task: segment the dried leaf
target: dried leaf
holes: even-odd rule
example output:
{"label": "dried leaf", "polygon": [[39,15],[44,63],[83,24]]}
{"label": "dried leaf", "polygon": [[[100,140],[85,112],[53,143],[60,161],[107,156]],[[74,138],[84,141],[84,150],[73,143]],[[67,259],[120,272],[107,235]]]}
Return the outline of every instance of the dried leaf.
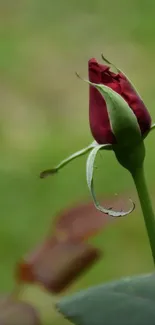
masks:
{"label": "dried leaf", "polygon": [[[103,230],[103,229],[108,223],[116,220],[105,214],[97,210],[91,202],[86,203],[80,203],[76,205],[61,212],[57,217],[55,223],[55,234],[58,238],[67,237],[76,240],[85,240]],[[102,201],[104,206],[106,206],[110,209],[113,206],[120,210],[125,208],[126,199],[121,197],[115,196],[115,198],[107,200]]]}
{"label": "dried leaf", "polygon": [[68,240],[66,241],[59,241],[56,237],[52,237],[54,238],[48,239],[22,262],[18,265],[17,270],[17,276],[18,280],[26,282],[34,283],[41,283],[44,287],[50,291],[57,293],[63,290],[73,282],[78,276],[95,262],[100,257],[101,253],[98,249],[91,246],[85,243],[81,243],[77,241]]}
{"label": "dried leaf", "polygon": [[9,297],[2,297],[0,300],[0,325],[41,325],[41,323],[37,314],[34,308],[27,303],[21,302],[12,298],[8,296]]}

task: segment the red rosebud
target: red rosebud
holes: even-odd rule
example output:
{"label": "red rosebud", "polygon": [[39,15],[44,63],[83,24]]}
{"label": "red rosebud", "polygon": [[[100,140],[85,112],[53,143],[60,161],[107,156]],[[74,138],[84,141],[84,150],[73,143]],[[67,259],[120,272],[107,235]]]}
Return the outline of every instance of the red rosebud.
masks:
{"label": "red rosebud", "polygon": [[[150,130],[151,123],[151,119],[150,115],[145,106],[143,102],[129,81],[121,71],[117,74],[110,71],[110,66],[100,64],[93,58],[89,60],[89,80],[94,83],[98,84],[102,84],[109,87],[123,97],[136,116],[142,135]],[[116,143],[116,138],[112,131],[107,110],[106,103],[103,97],[98,90],[94,87],[90,85],[89,110],[90,127],[94,138],[99,144],[103,144],[107,143],[112,144]]]}

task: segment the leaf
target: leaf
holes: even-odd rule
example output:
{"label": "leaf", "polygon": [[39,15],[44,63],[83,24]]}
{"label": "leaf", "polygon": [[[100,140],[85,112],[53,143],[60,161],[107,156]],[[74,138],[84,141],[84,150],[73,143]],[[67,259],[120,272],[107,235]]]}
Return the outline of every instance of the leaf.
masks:
{"label": "leaf", "polygon": [[17,266],[16,275],[18,282],[33,283],[40,283],[50,292],[58,293],[62,291],[66,288],[83,272],[90,267],[100,258],[101,254],[100,250],[86,243],[82,242],[75,241],[65,238],[57,239],[56,237],[52,237],[47,239],[30,254],[22,261]]}
{"label": "leaf", "polygon": [[106,145],[98,145],[91,151],[88,157],[86,167],[86,175],[88,187],[90,191],[93,198],[94,203],[96,208],[100,211],[113,217],[119,217],[124,216],[129,214],[134,210],[135,206],[133,202],[131,201],[132,202],[132,206],[131,209],[125,212],[126,211],[115,211],[110,208],[109,209],[107,208],[102,207],[97,200],[94,191],[93,180],[93,176],[94,164],[96,156],[99,150],[102,149],[106,148]]}
{"label": "leaf", "polygon": [[0,298],[0,325],[41,325],[41,321],[40,321],[38,313],[35,310],[30,304],[23,302],[21,302],[14,298],[10,296]]}
{"label": "leaf", "polygon": [[40,178],[46,178],[46,177],[54,174],[58,172],[58,170],[62,168],[71,161],[83,155],[84,155],[97,145],[98,145],[96,141],[93,141],[88,147],[84,148],[79,151],[74,153],[67,158],[63,160],[55,167],[54,168],[45,170],[40,173]]}
{"label": "leaf", "polygon": [[[93,203],[89,202],[85,203],[83,202],[75,205],[65,210],[60,212],[55,221],[54,228],[54,232],[57,237],[62,236],[63,234],[72,239],[81,241],[86,240],[97,233],[103,230],[106,225],[110,222],[115,221],[106,214],[102,213],[96,209]],[[116,202],[112,199],[101,201],[110,206],[113,203],[117,203],[122,208],[123,203],[121,198],[120,202]]]}
{"label": "leaf", "polygon": [[91,288],[87,290],[78,293],[70,297],[63,298],[56,304],[56,308],[68,319],[76,325],[148,325],[155,325],[155,273],[125,278],[118,281],[112,282]]}
{"label": "leaf", "polygon": [[[105,226],[106,226],[111,222],[116,221],[116,218],[112,218],[108,215],[96,209],[93,203],[91,202],[84,203],[84,202],[79,203],[65,210],[62,210],[56,218],[54,224],[54,233],[57,238],[65,236],[68,238],[81,241],[86,240],[91,237],[104,230]],[[125,205],[126,197],[122,196],[115,195],[115,197],[106,199],[101,199],[102,204],[109,207],[115,206],[117,210],[126,209],[126,203]]]}

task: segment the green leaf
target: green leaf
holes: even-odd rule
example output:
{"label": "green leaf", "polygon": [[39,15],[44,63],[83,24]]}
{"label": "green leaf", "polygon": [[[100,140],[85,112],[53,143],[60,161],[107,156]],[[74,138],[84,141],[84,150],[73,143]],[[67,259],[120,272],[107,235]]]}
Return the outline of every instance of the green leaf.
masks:
{"label": "green leaf", "polygon": [[93,182],[93,178],[94,164],[96,156],[99,150],[106,149],[107,145],[103,144],[105,145],[99,145],[94,148],[90,153],[87,160],[86,169],[86,175],[88,187],[90,191],[96,208],[100,211],[113,217],[119,217],[124,216],[130,213],[134,210],[135,206],[133,202],[131,201],[132,202],[132,206],[131,209],[125,212],[126,211],[115,211],[110,208],[105,208],[100,205],[96,198],[94,190]]}
{"label": "green leaf", "polygon": [[58,302],[56,306],[60,313],[61,313],[68,319],[77,325],[148,325],[155,325],[155,273],[151,274],[143,275],[133,277],[125,278],[121,280],[117,281],[94,287],[76,294],[70,297],[63,298]]}
{"label": "green leaf", "polygon": [[[54,168],[45,170],[40,173],[40,178],[44,178],[48,176],[52,175],[58,172],[58,170],[62,168],[66,165],[71,161],[83,155],[84,155],[97,145],[98,145],[96,141],[93,141],[88,147],[84,148],[79,151],[75,153],[74,153],[67,158],[63,160],[55,167]],[[107,147],[110,148],[110,147],[111,146]]]}

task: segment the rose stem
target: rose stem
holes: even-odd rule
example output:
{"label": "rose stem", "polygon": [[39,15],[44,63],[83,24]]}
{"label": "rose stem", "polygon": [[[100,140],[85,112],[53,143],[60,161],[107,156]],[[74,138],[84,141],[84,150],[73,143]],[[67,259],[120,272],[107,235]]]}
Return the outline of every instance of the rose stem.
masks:
{"label": "rose stem", "polygon": [[149,239],[151,249],[154,262],[155,265],[155,216],[152,205],[151,200],[146,183],[143,165],[141,167],[137,168],[136,169],[132,175],[135,183],[139,198],[143,214],[146,228]]}

